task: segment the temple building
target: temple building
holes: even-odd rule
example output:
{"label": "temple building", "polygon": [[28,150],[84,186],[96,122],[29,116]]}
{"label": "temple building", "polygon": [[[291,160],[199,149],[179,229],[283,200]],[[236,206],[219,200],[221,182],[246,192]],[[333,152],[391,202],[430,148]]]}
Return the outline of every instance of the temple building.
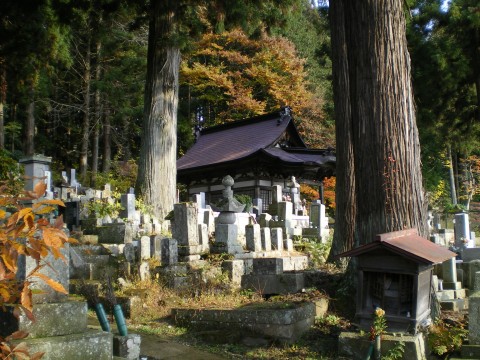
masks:
{"label": "temple building", "polygon": [[285,188],[292,175],[299,182],[321,187],[323,179],[334,175],[336,159],[333,149],[308,149],[297,130],[290,108],[285,106],[280,111],[200,130],[196,135],[196,142],[177,162],[177,182],[187,185],[189,196],[201,192],[205,193],[207,205],[213,203],[220,198],[224,187],[221,183],[223,176],[230,175],[235,179],[234,190],[236,194],[247,194],[253,199],[261,199],[264,211],[272,201],[272,185],[280,185]]}

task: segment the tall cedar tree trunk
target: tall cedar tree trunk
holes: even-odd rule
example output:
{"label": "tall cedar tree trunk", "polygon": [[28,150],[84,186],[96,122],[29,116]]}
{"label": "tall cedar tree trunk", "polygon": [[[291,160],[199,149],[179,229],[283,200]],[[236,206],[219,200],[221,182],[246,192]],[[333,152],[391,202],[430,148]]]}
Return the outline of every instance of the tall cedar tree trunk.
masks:
{"label": "tall cedar tree trunk", "polygon": [[32,80],[27,91],[28,91],[28,101],[26,113],[25,141],[24,144],[24,152],[26,156],[34,156],[34,146],[35,124],[35,119],[34,115],[35,109],[35,86]]}
{"label": "tall cedar tree trunk", "polygon": [[95,89],[94,103],[95,113],[95,118],[93,138],[92,147],[92,166],[91,170],[92,174],[91,179],[91,186],[94,187],[96,186],[96,181],[98,169],[99,147],[99,142],[101,121],[102,117],[101,110],[101,94],[99,89],[98,84],[100,80],[101,72],[101,50],[102,44],[100,40],[97,40],[96,45],[96,52],[95,75],[95,81],[97,85]]}
{"label": "tall cedar tree trunk", "polygon": [[[359,245],[373,241],[376,234],[416,227],[421,235],[427,236],[426,215],[426,204],[423,191],[420,158],[420,147],[416,125],[410,74],[410,63],[405,34],[405,23],[402,0],[374,0],[356,1],[336,0],[334,8],[340,12],[332,17],[332,31],[338,33],[337,27],[345,27],[345,46],[348,64],[342,67],[334,66],[334,84],[336,96],[348,94],[348,111],[336,109],[338,126],[337,133],[337,162],[341,167],[352,161],[342,142],[352,140],[354,177],[343,176],[347,183],[337,188],[337,194],[344,204],[349,197],[343,193],[351,190],[351,186],[355,187],[355,202],[351,204],[355,218],[354,244]],[[340,228],[346,221],[337,218],[335,231],[345,231]],[[336,237],[339,242],[351,241],[352,239]],[[336,248],[349,248],[346,244],[341,245],[335,244]],[[334,46],[344,46],[338,39]]]}
{"label": "tall cedar tree trunk", "polygon": [[5,59],[0,58],[0,149],[5,149],[5,134],[4,121],[5,123],[4,109],[6,101],[7,86],[6,77],[6,68]]}
{"label": "tall cedar tree trunk", "polygon": [[85,59],[84,61],[85,65],[84,72],[84,86],[83,90],[84,98],[83,110],[82,133],[81,139],[80,164],[80,177],[81,181],[85,181],[87,172],[88,164],[89,133],[90,125],[90,101],[91,93],[90,95],[91,81],[91,35],[89,30],[87,35],[88,39],[87,39]]}
{"label": "tall cedar tree trunk", "polygon": [[[329,257],[329,261],[336,261],[335,256],[353,247],[354,237],[355,215],[356,211],[355,202],[355,189],[352,128],[349,92],[348,65],[347,56],[343,1],[333,1],[330,6],[330,21],[335,25],[331,31],[333,72],[335,76],[334,95],[336,126],[336,153],[337,157],[336,186],[336,209],[335,217],[336,227],[331,251]],[[343,263],[345,266],[345,260],[340,259]]]}
{"label": "tall cedar tree trunk", "polygon": [[177,140],[176,135],[178,99],[178,80],[180,60],[180,49],[174,41],[174,36],[176,32],[177,0],[171,0],[163,1],[155,0],[151,2],[147,66],[147,75],[145,89],[144,120],[137,181],[137,191],[143,196],[145,203],[152,206],[155,215],[161,222],[173,208],[176,196],[176,160]]}
{"label": "tall cedar tree trunk", "polygon": [[111,165],[111,117],[110,104],[105,100],[104,118],[103,123],[103,145],[102,168],[102,172],[107,173],[110,171]]}

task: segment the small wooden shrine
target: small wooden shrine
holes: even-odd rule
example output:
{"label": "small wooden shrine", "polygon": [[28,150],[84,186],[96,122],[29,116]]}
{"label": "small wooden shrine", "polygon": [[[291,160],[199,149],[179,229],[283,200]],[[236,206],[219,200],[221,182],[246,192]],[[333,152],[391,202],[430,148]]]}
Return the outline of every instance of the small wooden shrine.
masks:
{"label": "small wooden shrine", "polygon": [[385,310],[388,330],[392,332],[417,333],[419,327],[430,318],[431,308],[431,295],[434,290],[432,283],[433,266],[457,255],[447,249],[419,236],[416,229],[410,229],[377,235],[375,241],[340,254],[339,257],[356,257],[358,261],[358,282],[355,320],[361,328],[368,331],[372,323],[375,309],[379,307]]}

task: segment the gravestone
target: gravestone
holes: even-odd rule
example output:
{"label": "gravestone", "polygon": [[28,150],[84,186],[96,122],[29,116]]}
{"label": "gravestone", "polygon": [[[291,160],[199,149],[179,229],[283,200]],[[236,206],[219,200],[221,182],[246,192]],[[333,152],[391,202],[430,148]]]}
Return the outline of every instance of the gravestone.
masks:
{"label": "gravestone", "polygon": [[195,203],[182,203],[178,204],[174,204],[174,220],[172,224],[172,235],[178,242],[178,246],[194,246],[199,245],[198,232],[198,205]]}
{"label": "gravestone", "polygon": [[151,237],[150,235],[151,244],[151,248],[150,253],[151,251],[151,256],[155,259],[161,259],[161,243],[162,237],[159,235],[152,235]]}
{"label": "gravestone", "polygon": [[455,215],[455,247],[462,249],[466,247],[473,247],[473,244],[470,244],[470,236],[469,215],[466,213],[459,213]]}
{"label": "gravestone", "polygon": [[247,225],[245,229],[246,240],[246,244],[247,250],[257,252],[262,250],[262,244],[260,230],[260,225],[258,224],[253,224],[251,225]]}
{"label": "gravestone", "polygon": [[272,249],[275,250],[283,251],[283,232],[282,228],[271,228],[271,239]]}
{"label": "gravestone", "polygon": [[161,256],[161,260],[162,266],[164,266],[173,265],[178,263],[178,243],[176,239],[167,238],[163,238],[161,241],[161,249],[162,247]]}
{"label": "gravestone", "polygon": [[[36,184],[40,182],[44,182],[45,172],[50,170],[50,166],[52,159],[51,157],[47,157],[43,155],[35,155],[31,156],[25,157],[19,160],[19,163],[24,166],[25,182],[25,190],[33,191]],[[47,187],[47,191],[51,189]]]}
{"label": "gravestone", "polygon": [[261,228],[260,231],[261,238],[262,248],[264,251],[271,251],[272,249],[271,237],[271,233],[270,228],[266,227],[265,228]]}
{"label": "gravestone", "polygon": [[139,250],[140,257],[139,255],[140,260],[145,260],[150,258],[151,256],[151,240],[149,236],[142,236],[140,239],[139,246]]}
{"label": "gravestone", "polygon": [[69,230],[72,231],[72,230],[74,226],[76,227],[80,226],[80,202],[78,201],[70,201],[65,203],[64,214],[64,222],[66,223]]}
{"label": "gravestone", "polygon": [[132,244],[134,243],[128,243],[124,245],[123,253],[127,262],[131,263],[135,262],[136,257],[135,256],[135,246]]}
{"label": "gravestone", "polygon": [[130,194],[122,194],[121,197],[121,205],[123,209],[120,213],[120,217],[126,219],[131,220],[135,220],[136,213],[135,208],[135,196],[136,195],[128,193]]}

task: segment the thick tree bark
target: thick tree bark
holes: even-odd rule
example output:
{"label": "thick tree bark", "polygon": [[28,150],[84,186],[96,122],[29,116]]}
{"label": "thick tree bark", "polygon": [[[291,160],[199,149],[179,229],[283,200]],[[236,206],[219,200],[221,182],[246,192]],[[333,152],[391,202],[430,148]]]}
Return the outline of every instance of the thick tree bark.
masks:
{"label": "thick tree bark", "polygon": [[143,126],[142,142],[141,146],[137,182],[137,188],[139,195],[143,196],[145,203],[153,207],[154,214],[161,222],[173,208],[176,196],[176,162],[177,140],[176,135],[178,99],[178,79],[180,60],[180,51],[174,39],[176,28],[176,0],[160,1],[156,0],[151,2],[151,15],[149,31],[149,38]]}
{"label": "thick tree bark", "polygon": [[[423,191],[420,158],[420,147],[416,125],[410,74],[410,63],[405,34],[405,23],[402,0],[375,0],[357,1],[335,0],[343,4],[348,74],[348,80],[341,80],[338,76],[344,76],[345,66],[334,73],[335,94],[348,94],[350,117],[347,110],[342,116],[337,108],[337,140],[340,144],[337,160],[339,167],[352,161],[342,142],[351,139],[353,148],[354,177],[343,176],[348,185],[338,185],[337,194],[343,203],[348,197],[344,191],[351,191],[351,186],[355,187],[355,203],[353,211],[355,215],[355,244],[363,244],[373,241],[376,234],[416,227],[421,235],[427,236],[426,215],[426,204]],[[348,132],[350,128],[344,125],[345,120],[351,124],[351,137]],[[338,21],[332,23],[332,29],[343,24]],[[333,8],[342,9],[339,3]],[[341,47],[341,41],[334,44]]]}
{"label": "thick tree bark", "polygon": [[84,84],[83,91],[84,97],[83,110],[82,133],[81,142],[80,159],[80,177],[81,181],[85,181],[87,172],[88,164],[89,133],[90,127],[90,114],[91,82],[91,51],[90,47],[91,41],[91,37],[89,33],[88,35],[84,64],[85,65],[83,78]]}
{"label": "thick tree bark", "polygon": [[[336,154],[337,158],[336,175],[336,204],[334,237],[328,261],[336,261],[335,256],[353,247],[356,209],[355,204],[355,187],[352,130],[352,123],[350,107],[348,75],[348,68],[343,1],[333,1],[330,6],[330,20],[332,24],[331,38],[332,44],[332,61],[334,78],[334,95],[336,126]],[[344,260],[340,259],[344,263],[341,265],[346,265]]]}

